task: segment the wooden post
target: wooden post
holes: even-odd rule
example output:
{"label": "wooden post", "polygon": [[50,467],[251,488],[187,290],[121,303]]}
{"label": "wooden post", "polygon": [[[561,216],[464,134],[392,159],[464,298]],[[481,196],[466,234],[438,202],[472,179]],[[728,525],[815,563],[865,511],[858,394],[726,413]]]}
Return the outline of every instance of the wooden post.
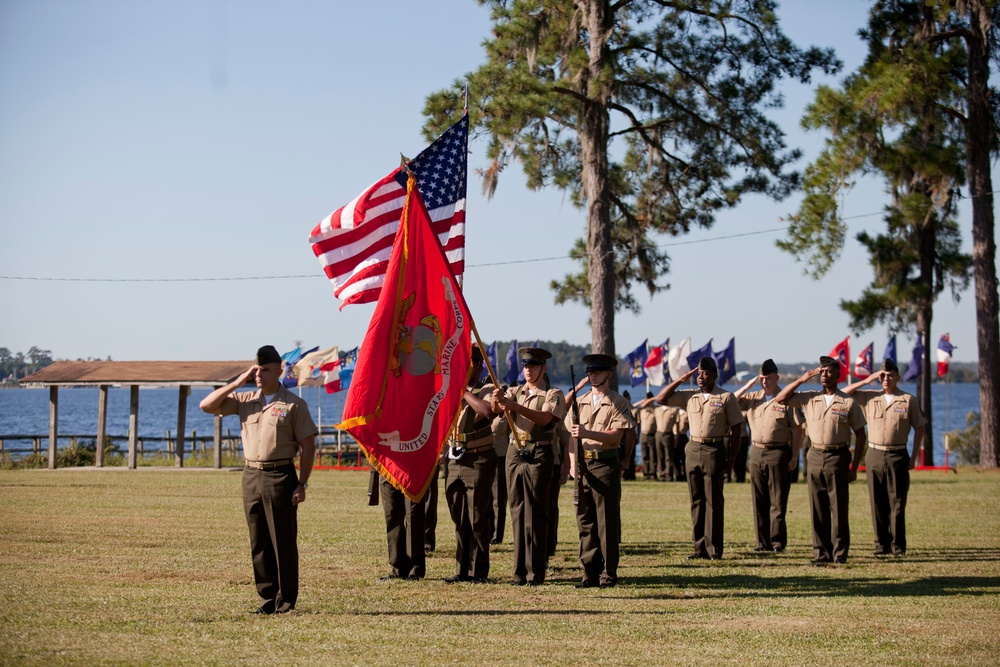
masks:
{"label": "wooden post", "polygon": [[128,439],[128,469],[137,469],[137,451],[138,429],[139,389],[138,385],[130,385],[130,392],[129,428]]}
{"label": "wooden post", "polygon": [[214,457],[213,464],[214,468],[219,469],[222,467],[222,415],[214,415]]}
{"label": "wooden post", "polygon": [[58,432],[57,421],[58,423],[58,386],[50,385],[49,408],[49,439],[48,466],[51,470],[56,468],[56,459]]}
{"label": "wooden post", "polygon": [[179,387],[178,402],[177,433],[177,439],[175,451],[175,467],[183,467],[183,462],[185,446],[186,411],[187,399],[190,389],[186,384]]}
{"label": "wooden post", "polygon": [[99,402],[99,408],[97,432],[97,439],[95,455],[95,467],[104,467],[104,449],[106,437],[107,407],[108,393],[109,385],[100,385]]}

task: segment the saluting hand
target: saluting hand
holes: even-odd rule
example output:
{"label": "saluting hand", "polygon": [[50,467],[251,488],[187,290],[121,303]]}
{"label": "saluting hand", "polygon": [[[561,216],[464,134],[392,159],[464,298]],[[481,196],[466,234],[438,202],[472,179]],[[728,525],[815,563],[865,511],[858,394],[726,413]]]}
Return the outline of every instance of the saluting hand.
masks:
{"label": "saluting hand", "polygon": [[255,364],[242,373],[237,379],[238,385],[241,386],[247,383],[255,380],[257,373],[259,369],[259,366]]}
{"label": "saluting hand", "polygon": [[804,383],[820,374],[822,368],[818,367],[805,372],[798,380],[799,384]]}
{"label": "saluting hand", "polygon": [[680,379],[683,382],[688,380],[697,373],[698,368],[694,368],[683,374]]}

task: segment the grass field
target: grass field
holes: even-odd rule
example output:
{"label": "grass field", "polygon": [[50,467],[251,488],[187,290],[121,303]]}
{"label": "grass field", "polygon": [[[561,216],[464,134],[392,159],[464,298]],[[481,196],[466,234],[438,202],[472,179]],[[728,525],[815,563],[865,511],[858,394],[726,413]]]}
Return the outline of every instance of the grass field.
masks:
{"label": "grass field", "polygon": [[782,555],[751,556],[752,536],[748,484],[727,485],[726,555],[722,561],[688,563],[690,527],[686,485],[638,481],[625,483],[621,585],[611,590],[578,590],[577,538],[569,487],[561,495],[560,541],[548,584],[532,589],[507,586],[513,564],[510,537],[493,552],[491,585],[445,584],[439,580],[453,573],[454,530],[441,497],[436,554],[428,560],[428,578],[420,582],[377,582],[388,569],[382,510],[365,506],[366,473],[321,471],[312,475],[307,503],[300,508],[301,591],[296,615],[262,618],[246,613],[256,606],[238,471],[144,469],[136,471],[112,470],[0,471],[0,665],[60,664],[355,664],[359,665],[558,664],[743,664],[764,665],[997,664],[1000,659],[1000,473],[916,473],[911,489],[908,516],[909,555],[900,561],[871,559],[871,529],[863,474],[851,489],[852,552],[847,566],[810,567],[808,507],[804,483],[793,485],[789,513],[790,548]]}

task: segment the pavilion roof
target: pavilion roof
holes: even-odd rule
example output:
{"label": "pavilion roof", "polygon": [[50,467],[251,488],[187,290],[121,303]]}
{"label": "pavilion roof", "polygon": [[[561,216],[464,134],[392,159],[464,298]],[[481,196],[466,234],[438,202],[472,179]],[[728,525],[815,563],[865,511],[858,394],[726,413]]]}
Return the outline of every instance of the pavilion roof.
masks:
{"label": "pavilion roof", "polygon": [[139,385],[145,386],[220,385],[231,382],[255,362],[247,361],[58,361],[20,380],[20,385],[37,387],[54,386]]}

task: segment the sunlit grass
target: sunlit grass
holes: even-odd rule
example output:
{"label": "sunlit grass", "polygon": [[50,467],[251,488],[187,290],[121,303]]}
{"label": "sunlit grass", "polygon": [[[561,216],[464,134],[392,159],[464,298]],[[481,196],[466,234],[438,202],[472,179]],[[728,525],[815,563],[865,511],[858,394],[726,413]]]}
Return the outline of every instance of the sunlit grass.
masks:
{"label": "sunlit grass", "polygon": [[852,551],[847,567],[809,567],[810,539],[805,484],[793,485],[789,515],[790,546],[784,554],[754,558],[748,485],[727,485],[726,555],[722,561],[689,563],[689,512],[685,485],[638,481],[625,483],[621,586],[606,590],[578,590],[572,587],[581,577],[570,488],[563,488],[558,550],[548,584],[535,590],[508,586],[512,564],[510,537],[492,553],[491,585],[443,584],[440,579],[453,574],[453,529],[441,494],[436,553],[428,561],[428,578],[421,582],[376,582],[388,570],[382,511],[365,505],[366,473],[317,471],[299,515],[302,582],[297,615],[259,618],[246,613],[256,605],[237,471],[145,470],[0,471],[0,595],[0,664],[540,664],[804,664],[993,664],[1000,647],[1000,475],[973,472],[916,474],[909,499],[909,555],[901,561],[870,559],[871,529],[863,476],[851,487]]}

